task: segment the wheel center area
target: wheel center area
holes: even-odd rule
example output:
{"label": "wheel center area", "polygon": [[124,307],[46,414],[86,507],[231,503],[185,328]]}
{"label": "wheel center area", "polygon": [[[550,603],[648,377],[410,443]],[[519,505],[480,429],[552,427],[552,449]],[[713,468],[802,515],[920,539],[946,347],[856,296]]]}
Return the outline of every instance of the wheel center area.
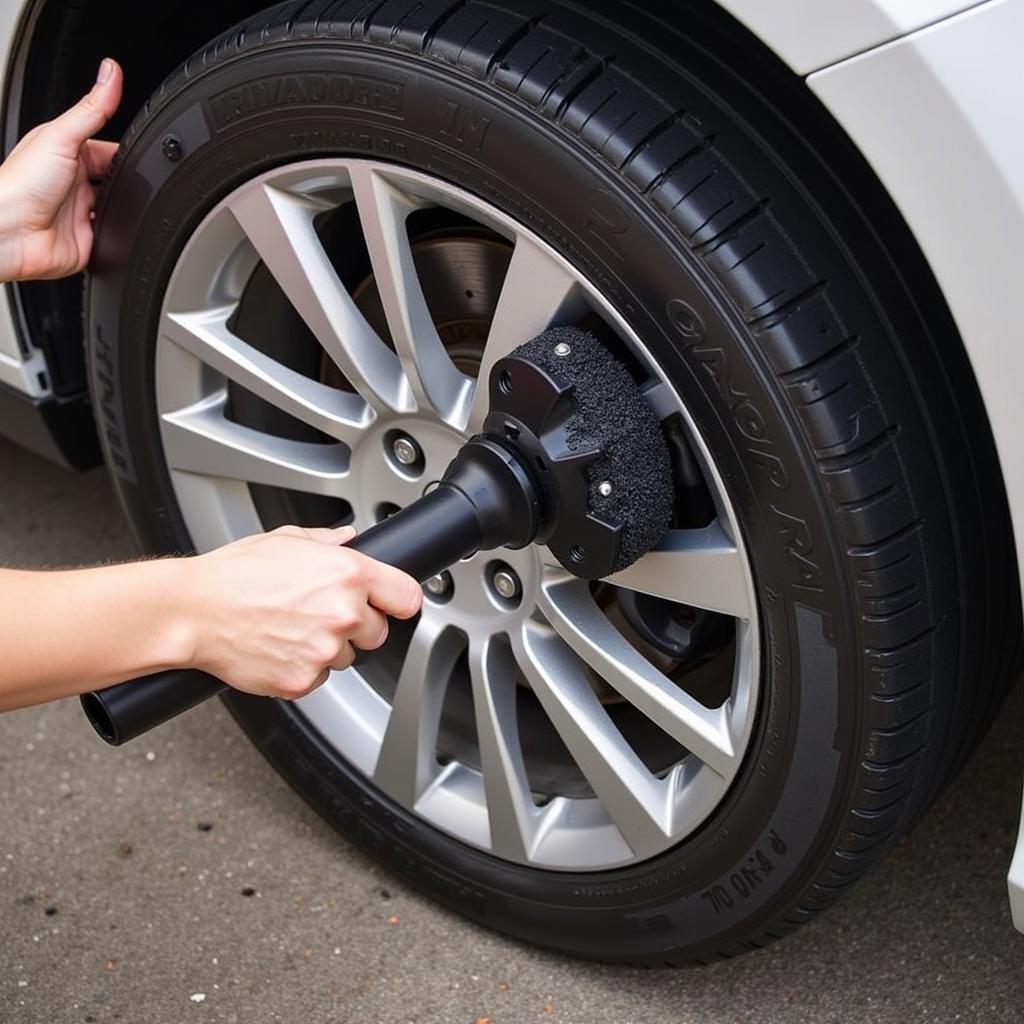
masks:
{"label": "wheel center area", "polygon": [[[346,489],[356,528],[362,531],[408,505],[435,486],[465,441],[465,435],[432,418],[416,416],[380,418],[352,448],[349,474],[360,486]],[[503,549],[480,552],[462,560],[424,585],[424,615],[440,615],[446,622],[473,637],[505,632],[535,611],[543,567],[540,549],[531,545],[519,550]]]}

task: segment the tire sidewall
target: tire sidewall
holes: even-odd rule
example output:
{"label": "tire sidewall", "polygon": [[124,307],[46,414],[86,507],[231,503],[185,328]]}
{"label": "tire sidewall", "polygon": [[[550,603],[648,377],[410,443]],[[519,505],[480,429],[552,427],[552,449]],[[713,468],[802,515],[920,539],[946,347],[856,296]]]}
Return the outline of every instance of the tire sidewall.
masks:
{"label": "tire sidewall", "polygon": [[[720,287],[639,197],[575,142],[529,109],[458,73],[366,45],[307,41],[254,51],[203,72],[180,89],[139,133],[123,156],[101,208],[96,260],[86,308],[92,382],[101,434],[118,490],[143,547],[163,554],[191,547],[162,455],[153,380],[156,327],[166,282],[183,247],[204,215],[235,187],[279,164],[327,156],[355,156],[402,163],[474,192],[529,227],[585,273],[625,317],[675,383],[723,478],[753,561],[761,623],[761,706],[746,762],[728,796],[699,832],[670,852],[632,868],[589,874],[543,872],[505,863],[450,839],[380,795],[325,744],[294,707],[232,694],[228,706],[271,761],[329,821],[413,883],[470,916],[532,941],[590,955],[631,959],[667,949],[692,955],[722,946],[791,901],[833,847],[823,828],[844,804],[851,762],[859,749],[859,653],[834,536],[805,444],[775,380]],[[185,158],[172,162],[161,144],[169,134],[181,140]]]}

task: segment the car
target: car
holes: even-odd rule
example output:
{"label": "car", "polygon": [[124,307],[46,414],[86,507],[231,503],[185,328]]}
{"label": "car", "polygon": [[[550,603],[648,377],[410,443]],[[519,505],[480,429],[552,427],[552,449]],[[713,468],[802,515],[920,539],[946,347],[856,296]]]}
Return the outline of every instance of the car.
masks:
{"label": "car", "polygon": [[[370,526],[421,497],[480,423],[486,379],[496,360],[548,327],[574,325],[591,333],[625,365],[657,416],[671,455],[674,492],[670,533],[631,568],[594,582],[568,575],[543,545],[473,555],[426,583],[423,613],[393,629],[387,645],[293,704],[229,693],[227,707],[269,761],[333,826],[411,884],[480,923],[570,955],[644,964],[706,961],[763,946],[825,910],[898,842],[970,755],[1020,668],[1024,461],[1018,457],[1024,162],[1019,127],[1024,0],[726,0],[570,3],[566,0],[317,0],[268,6],[255,0],[211,0],[201,5],[3,0],[6,146],[86,90],[99,57],[109,52],[126,65],[126,113],[110,129],[123,142],[99,203],[94,261],[85,279],[7,285],[0,298],[0,431],[77,470],[105,463],[141,549],[154,554],[201,550],[280,524]],[[1024,928],[1024,846],[1019,841],[1009,880],[1015,922]]]}

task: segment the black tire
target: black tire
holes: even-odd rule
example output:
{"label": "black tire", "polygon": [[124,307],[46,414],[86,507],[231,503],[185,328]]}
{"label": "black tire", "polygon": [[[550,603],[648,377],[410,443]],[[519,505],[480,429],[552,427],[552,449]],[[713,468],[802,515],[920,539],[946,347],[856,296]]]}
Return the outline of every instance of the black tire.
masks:
{"label": "black tire", "polygon": [[[276,768],[333,825],[412,884],[470,917],[521,938],[579,955],[652,964],[727,955],[763,945],[828,906],[905,832],[974,745],[1005,689],[1017,652],[1020,614],[1006,505],[981,404],[958,340],[918,252],[855,153],[796,82],[735,26],[706,9],[601,4],[600,11],[551,1],[389,3],[288,3],[272,9],[215,41],[168,80],[130,129],[103,203],[87,315],[93,395],[120,496],[145,547],[158,553],[190,547],[161,456],[153,396],[154,323],[170,268],[204,212],[241,182],[277,164],[316,155],[372,153],[441,176],[484,196],[530,226],[598,281],[676,380],[731,492],[755,566],[765,654],[762,705],[750,754],[728,797],[699,832],[665,854],[628,869],[573,875],[517,867],[457,843],[385,799],[336,755],[290,705],[230,695],[229,708]],[[350,75],[363,99],[337,103],[305,91],[311,75]],[[168,160],[160,144],[173,131],[185,158]]]}

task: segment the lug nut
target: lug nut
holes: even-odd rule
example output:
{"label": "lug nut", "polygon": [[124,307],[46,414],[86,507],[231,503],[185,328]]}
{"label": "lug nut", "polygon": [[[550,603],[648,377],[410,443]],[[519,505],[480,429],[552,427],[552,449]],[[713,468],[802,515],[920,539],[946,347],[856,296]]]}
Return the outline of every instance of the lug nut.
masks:
{"label": "lug nut", "polygon": [[521,594],[521,583],[515,572],[508,567],[496,570],[492,578],[492,585],[496,593],[505,600],[510,601],[517,600]]}
{"label": "lug nut", "polygon": [[412,466],[419,462],[422,456],[421,450],[415,441],[406,435],[398,435],[394,439],[391,446],[393,454],[397,462],[404,466]]}
{"label": "lug nut", "polygon": [[445,571],[426,580],[423,585],[424,589],[430,594],[436,597],[443,597],[448,595],[452,588],[452,578],[449,572]]}

